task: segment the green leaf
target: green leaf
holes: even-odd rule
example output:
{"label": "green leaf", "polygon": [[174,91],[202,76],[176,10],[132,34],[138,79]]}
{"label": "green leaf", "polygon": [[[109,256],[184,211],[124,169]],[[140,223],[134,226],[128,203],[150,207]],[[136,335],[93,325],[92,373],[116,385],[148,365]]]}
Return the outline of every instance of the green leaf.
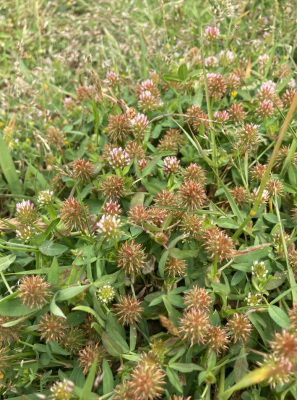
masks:
{"label": "green leaf", "polygon": [[174,308],[164,295],[163,297],[163,301],[168,313],[170,319],[176,327],[178,327],[179,321],[182,316],[182,314]]}
{"label": "green leaf", "polygon": [[57,295],[56,299],[60,301],[68,300],[87,290],[91,285],[85,285],[81,286],[78,286],[65,289],[61,290],[60,290],[55,294]]}
{"label": "green leaf", "polygon": [[54,258],[49,271],[47,281],[48,279],[48,282],[54,285],[58,284],[59,276],[58,269],[59,267],[58,262],[56,257],[54,257]]}
{"label": "green leaf", "polygon": [[124,353],[124,352],[121,346],[105,332],[103,332],[102,337],[102,341],[103,345],[108,353],[112,356],[119,356]]}
{"label": "green leaf", "polygon": [[241,271],[236,271],[236,272],[233,276],[231,282],[231,286],[236,286],[245,276],[245,272]]}
{"label": "green leaf", "polygon": [[164,278],[164,270],[167,258],[169,253],[165,250],[161,257],[161,259],[160,259],[158,267],[161,277]]}
{"label": "green leaf", "polygon": [[229,218],[223,217],[222,217],[218,219],[216,224],[221,227],[223,228],[230,229],[238,229],[239,225],[239,224]]}
{"label": "green leaf", "polygon": [[114,388],[114,381],[112,372],[108,363],[105,358],[103,361],[102,367],[104,376],[103,383],[103,393],[104,395],[110,393]]}
{"label": "green leaf", "polygon": [[90,400],[90,395],[91,395],[94,382],[96,373],[98,359],[98,355],[96,355],[92,365],[89,373],[82,391],[80,396],[80,400]]}
{"label": "green leaf", "polygon": [[121,271],[118,271],[114,273],[109,275],[106,275],[95,281],[94,284],[97,288],[99,288],[106,285],[110,285],[114,283],[117,279]]}
{"label": "green leaf", "polygon": [[22,304],[21,300],[17,297],[18,298],[13,298],[5,302],[0,303],[0,315],[6,316],[17,317],[30,314],[38,310],[38,308],[34,308],[30,309],[30,308]]}
{"label": "green leaf", "polygon": [[48,237],[50,234],[59,223],[60,222],[60,218],[58,218],[51,222],[51,223],[46,229],[44,232],[39,235],[36,236],[34,240],[36,241],[39,246],[41,246]]}
{"label": "green leaf", "polygon": [[136,346],[137,335],[137,331],[136,326],[132,325],[130,325],[130,351],[134,351]]}
{"label": "green leaf", "polygon": [[0,134],[0,164],[4,175],[8,183],[11,193],[16,194],[23,194],[23,191],[18,174],[17,174],[15,166],[12,158],[10,154],[7,146],[2,136],[2,134]]}
{"label": "green leaf", "polygon": [[178,70],[178,77],[183,81],[185,81],[186,80],[188,76],[188,71],[187,66],[184,62],[183,64],[181,64]]}
{"label": "green leaf", "polygon": [[177,248],[172,248],[170,249],[169,250],[169,255],[174,258],[179,259],[184,259],[196,257],[198,255],[199,251],[198,249],[196,250],[181,250]]}
{"label": "green leaf", "polygon": [[294,72],[293,72],[282,81],[277,84],[275,90],[278,93],[284,89],[285,87],[289,82],[294,75]]}
{"label": "green leaf", "polygon": [[290,164],[288,172],[289,178],[289,180],[291,184],[294,187],[292,188],[297,188],[297,168],[295,166],[291,165]]}
{"label": "green leaf", "polygon": [[153,158],[145,167],[142,172],[142,177],[144,177],[150,174],[153,169],[158,162],[160,161],[163,156],[164,155],[160,154]]}
{"label": "green leaf", "polygon": [[178,392],[182,393],[183,391],[181,384],[179,380],[178,375],[175,371],[168,367],[167,367],[166,371],[169,382],[173,385]]}
{"label": "green leaf", "polygon": [[191,363],[173,363],[169,365],[171,368],[183,373],[187,373],[195,371],[203,371],[203,369],[201,366]]}
{"label": "green leaf", "polygon": [[216,178],[218,178],[227,198],[231,208],[234,214],[237,216],[238,220],[239,223],[242,224],[244,220],[242,215],[239,209],[230,193],[228,189],[223,183],[219,177]]}
{"label": "green leaf", "polygon": [[41,253],[51,257],[63,254],[68,248],[66,246],[46,240],[38,247]]}
{"label": "green leaf", "polygon": [[264,214],[264,217],[267,221],[272,223],[275,224],[278,222],[277,216],[271,213],[267,213],[269,214]]}
{"label": "green leaf", "polygon": [[15,260],[16,259],[16,255],[14,254],[10,254],[10,255],[3,257],[0,258],[0,272],[2,272],[8,268]]}
{"label": "green leaf", "polygon": [[270,305],[268,309],[268,312],[271,318],[280,326],[285,329],[289,329],[290,325],[289,318],[287,314],[281,309],[278,307],[274,305]]}
{"label": "green leaf", "polygon": [[71,354],[67,351],[66,351],[60,347],[58,343],[54,341],[51,341],[48,343],[50,347],[52,353],[64,355],[69,355]]}
{"label": "green leaf", "polygon": [[43,189],[49,189],[51,188],[49,183],[46,180],[42,174],[32,165],[26,160],[25,159],[26,164],[30,167],[31,173],[34,174],[38,182],[39,182]]}
{"label": "green leaf", "polygon": [[239,354],[240,359],[239,357],[235,362],[234,367],[234,374],[235,382],[238,383],[248,372],[248,363],[246,358],[247,354],[245,348],[242,348]]}
{"label": "green leaf", "polygon": [[252,262],[258,260],[265,257],[271,252],[272,252],[272,248],[270,247],[264,247],[264,248],[254,251],[245,255],[240,256],[236,256],[236,261],[239,265],[241,263]]}
{"label": "green leaf", "polygon": [[145,196],[144,192],[137,192],[132,198],[130,204],[130,210],[136,206],[140,206],[143,205],[144,200]]}
{"label": "green leaf", "polygon": [[170,74],[165,74],[167,75],[163,75],[163,79],[164,79],[170,82],[180,82],[181,80],[178,76]]}
{"label": "green leaf", "polygon": [[193,101],[193,105],[197,105],[195,106],[200,107],[202,103],[203,97],[203,90],[201,86],[200,85],[195,93]]}

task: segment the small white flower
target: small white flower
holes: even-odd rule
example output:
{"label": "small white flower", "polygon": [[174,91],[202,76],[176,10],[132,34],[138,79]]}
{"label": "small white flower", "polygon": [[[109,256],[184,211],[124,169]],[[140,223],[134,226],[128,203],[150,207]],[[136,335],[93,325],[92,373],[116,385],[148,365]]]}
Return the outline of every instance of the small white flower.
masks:
{"label": "small white flower", "polygon": [[37,200],[39,207],[43,207],[48,205],[51,204],[54,199],[54,192],[49,190],[44,190],[46,191],[41,191],[38,196]]}

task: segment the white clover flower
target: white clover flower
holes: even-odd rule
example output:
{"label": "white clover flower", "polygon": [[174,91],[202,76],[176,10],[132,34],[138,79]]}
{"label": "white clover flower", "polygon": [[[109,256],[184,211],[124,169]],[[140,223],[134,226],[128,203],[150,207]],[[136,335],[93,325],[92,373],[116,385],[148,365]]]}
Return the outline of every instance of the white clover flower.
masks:
{"label": "white clover flower", "polygon": [[40,208],[46,206],[47,206],[53,202],[54,198],[54,192],[49,190],[44,190],[46,191],[41,191],[38,196],[37,201],[38,204]]}
{"label": "white clover flower", "polygon": [[115,169],[121,168],[119,169],[121,169],[130,164],[130,160],[129,155],[124,149],[123,151],[121,147],[117,148],[115,148],[110,151],[110,154],[108,158],[107,159],[112,167]]}
{"label": "white clover flower", "polygon": [[258,261],[254,261],[252,268],[251,266],[252,271],[252,275],[258,278],[262,279],[266,278],[266,276],[268,272],[263,261],[259,262]]}
{"label": "white clover flower", "polygon": [[247,301],[247,305],[252,306],[258,306],[256,305],[260,304],[261,299],[261,295],[258,293],[255,294],[249,293],[247,298],[245,300]]}
{"label": "white clover flower", "polygon": [[291,78],[291,79],[288,84],[289,85],[287,85],[289,89],[294,89],[296,86],[296,82],[294,78]]}
{"label": "white clover flower", "polygon": [[30,226],[20,226],[18,230],[16,230],[16,237],[26,242],[33,238],[36,234],[36,232],[34,228]]}
{"label": "white clover flower", "polygon": [[52,392],[49,398],[53,400],[59,400],[63,399],[64,400],[68,400],[73,397],[72,393],[75,385],[72,381],[64,379],[64,381],[55,383],[50,389],[51,393]]}
{"label": "white clover flower", "polygon": [[102,237],[108,240],[115,238],[121,233],[120,230],[121,224],[122,226],[120,219],[115,216],[109,215],[103,215],[97,225],[98,227],[98,232],[101,233]]}
{"label": "white clover flower", "polygon": [[179,170],[179,162],[176,157],[172,156],[170,157],[166,157],[164,160],[163,165],[163,169],[167,174],[172,173],[174,174],[178,172]]}
{"label": "white clover flower", "polygon": [[97,295],[99,300],[104,303],[106,304],[110,302],[114,299],[115,293],[115,291],[110,285],[106,285],[98,289]]}

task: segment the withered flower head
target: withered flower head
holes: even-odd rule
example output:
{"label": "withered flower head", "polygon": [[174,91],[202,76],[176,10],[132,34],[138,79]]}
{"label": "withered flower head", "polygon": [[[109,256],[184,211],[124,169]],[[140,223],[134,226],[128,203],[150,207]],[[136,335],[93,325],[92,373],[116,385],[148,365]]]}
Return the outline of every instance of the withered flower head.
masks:
{"label": "withered flower head", "polygon": [[282,333],[275,333],[274,337],[272,341],[270,341],[270,345],[273,352],[273,353],[276,357],[285,358],[292,362],[297,358],[297,333],[296,331],[292,332],[291,333],[286,330],[282,329]]}
{"label": "withered flower head", "polygon": [[246,124],[240,129],[236,130],[235,135],[237,139],[237,140],[234,145],[235,149],[238,149],[243,152],[251,151],[255,151],[257,148],[259,141],[259,125],[256,125],[252,123],[248,124]]}
{"label": "withered flower head", "polygon": [[231,107],[228,110],[229,116],[229,120],[234,122],[237,123],[242,123],[245,118],[247,113],[244,110],[244,108],[242,104],[240,103],[233,103]]}
{"label": "withered flower head", "polygon": [[51,294],[50,288],[50,284],[46,282],[43,278],[38,275],[24,276],[19,286],[19,292],[18,297],[22,298],[23,305],[26,305],[32,309],[34,307],[42,308],[46,304],[48,303],[47,299]]}
{"label": "withered flower head", "polygon": [[165,376],[162,372],[162,370],[156,366],[152,365],[140,364],[134,369],[131,375],[130,388],[132,394],[135,399],[140,400],[153,400],[161,396],[161,392],[164,390],[162,385],[165,385],[165,381],[163,380]]}
{"label": "withered flower head", "polygon": [[63,131],[61,131],[53,126],[50,126],[47,130],[46,134],[48,139],[49,143],[53,145],[59,149],[63,146],[66,139],[65,138],[62,132]]}
{"label": "withered flower head", "polygon": [[220,263],[224,259],[228,259],[232,257],[232,254],[234,250],[234,245],[232,240],[224,231],[220,231],[217,227],[212,227],[207,230],[204,236],[205,242],[203,245],[206,249],[207,253],[209,253],[211,258],[215,258],[217,256]]}
{"label": "withered flower head", "polygon": [[187,123],[192,127],[195,132],[199,132],[201,125],[202,122],[205,128],[209,125],[208,118],[208,114],[205,113],[201,108],[194,105],[192,107],[187,109],[186,114],[190,116],[185,118],[185,123]]}
{"label": "withered flower head", "polygon": [[130,243],[126,242],[121,248],[118,252],[118,267],[124,270],[127,275],[131,275],[132,279],[136,275],[142,272],[143,266],[146,260],[146,255],[143,248],[141,244],[135,244],[133,239]]}
{"label": "withered flower head", "polygon": [[179,196],[181,204],[184,207],[191,210],[195,210],[203,206],[204,204],[206,199],[206,195],[204,190],[203,189],[203,185],[199,182],[195,182],[195,181],[191,179],[188,181],[184,182],[184,184],[180,186],[180,188],[178,191]]}
{"label": "withered flower head", "polygon": [[106,215],[117,216],[119,216],[122,212],[121,207],[120,209],[120,204],[116,201],[110,201],[106,203],[105,206],[102,207],[101,212]]}
{"label": "withered flower head", "polygon": [[293,307],[290,311],[289,309],[289,317],[290,325],[290,329],[297,329],[297,302],[293,303]]}
{"label": "withered flower head", "polygon": [[135,156],[138,159],[143,159],[145,156],[145,152],[142,146],[137,143],[138,142],[132,141],[126,145],[125,150],[129,156],[131,160],[134,160]]}
{"label": "withered flower head", "polygon": [[270,386],[274,387],[280,383],[281,386],[290,381],[290,377],[295,376],[292,363],[288,359],[280,357],[276,357],[272,354],[265,355],[263,363],[262,362],[261,367],[269,367],[270,371],[268,381],[272,385]]}
{"label": "withered flower head", "polygon": [[64,339],[66,332],[68,328],[65,319],[61,317],[51,314],[48,314],[48,313],[41,317],[41,321],[39,323],[39,329],[38,329],[41,333],[41,339],[45,339],[46,341],[47,342],[51,340],[58,342]]}
{"label": "withered flower head", "polygon": [[117,385],[113,391],[114,394],[115,392],[115,396],[112,398],[115,400],[133,400],[134,398],[134,396],[131,391],[130,385],[130,381],[123,381],[123,382]]}
{"label": "withered flower head", "polygon": [[73,174],[74,178],[84,183],[88,182],[90,180],[94,173],[94,168],[92,164],[84,159],[77,159],[77,160],[73,162],[72,166],[73,170]]}
{"label": "withered flower head", "polygon": [[106,178],[101,184],[99,190],[101,190],[104,196],[109,200],[117,200],[121,197],[122,197],[124,189],[124,182],[122,177],[119,177],[115,175],[110,175],[106,177]]}
{"label": "withered flower head", "polygon": [[134,325],[135,322],[138,322],[141,317],[141,313],[143,309],[140,304],[141,304],[137,299],[133,297],[128,295],[129,296],[120,296],[119,303],[114,305],[113,310],[117,313],[114,315],[119,317],[117,323],[122,322],[122,325]]}
{"label": "withered flower head", "polygon": [[6,344],[10,345],[12,343],[19,341],[21,333],[21,329],[23,328],[23,324],[21,323],[8,327],[6,327],[2,326],[6,323],[11,322],[14,320],[12,317],[6,316],[0,316],[0,345],[2,346]]}
{"label": "withered flower head", "polygon": [[227,350],[228,349],[228,345],[227,345],[230,340],[229,339],[227,333],[225,329],[219,326],[211,326],[208,331],[206,340],[207,342],[207,347],[209,348],[209,352],[214,351],[218,354],[219,353],[223,350]]}
{"label": "withered flower head", "polygon": [[183,231],[185,235],[189,235],[192,238],[199,240],[201,239],[204,231],[203,230],[204,217],[202,217],[196,214],[188,213],[188,212],[184,214],[180,223],[180,229]]}
{"label": "withered flower head", "polygon": [[98,345],[98,342],[96,345],[92,344],[87,346],[83,349],[79,351],[79,355],[78,360],[80,362],[79,366],[83,368],[84,368],[83,373],[83,374],[87,374],[89,371],[94,361],[96,356],[98,356],[96,368],[97,373],[101,373],[101,366],[103,361],[108,355],[105,349],[102,345]]}
{"label": "withered flower head", "polygon": [[177,205],[177,199],[175,196],[174,192],[171,192],[165,189],[162,189],[162,192],[157,194],[155,198],[154,197],[154,201],[158,207],[176,207]]}
{"label": "withered flower head", "polygon": [[188,167],[184,169],[183,173],[183,177],[184,181],[188,180],[192,180],[196,182],[200,183],[204,185],[206,180],[206,171],[200,166],[194,163],[191,163]]}
{"label": "withered flower head", "polygon": [[296,92],[295,90],[286,90],[286,91],[282,96],[282,98],[281,98],[284,105],[284,107],[289,108],[291,105],[295,96]]}
{"label": "withered flower head", "polygon": [[212,301],[209,292],[204,288],[199,288],[196,286],[184,293],[184,302],[187,307],[186,308],[187,310],[193,308],[197,308],[207,312],[210,310],[211,305]]}
{"label": "withered flower head", "polygon": [[[61,213],[61,219],[66,227],[66,228],[70,229],[70,231],[74,229],[83,229],[86,222],[85,219],[84,212],[80,202],[75,198],[74,197],[69,200],[67,198],[63,203],[63,209],[62,207],[60,211]],[[83,206],[86,208],[87,210],[87,206]]]}
{"label": "withered flower head", "polygon": [[188,339],[191,343],[191,347],[193,344],[197,344],[204,343],[206,339],[207,333],[210,326],[209,321],[207,314],[202,310],[197,308],[193,308],[188,311],[184,312],[183,316],[180,320],[180,326],[179,331],[183,338]]}
{"label": "withered flower head", "polygon": [[148,221],[154,224],[159,227],[161,227],[169,213],[169,210],[159,208],[155,207],[150,207],[148,210]]}
{"label": "withered flower head", "polygon": [[166,261],[164,270],[167,272],[169,277],[176,277],[185,275],[186,267],[186,262],[183,260],[170,257]]}
{"label": "withered flower head", "polygon": [[280,180],[274,179],[270,179],[266,184],[266,189],[268,192],[270,197],[280,196],[282,196],[284,193],[284,187]]}
{"label": "withered flower head", "polygon": [[252,168],[251,171],[252,178],[259,182],[260,181],[261,181],[264,175],[267,168],[267,165],[263,165],[259,163],[259,164]]}
{"label": "withered flower head", "polygon": [[116,144],[122,144],[127,138],[131,132],[132,127],[131,122],[127,117],[125,114],[120,114],[118,115],[114,115],[110,117],[108,121],[109,123],[107,127],[108,136],[109,136],[111,141]]}
{"label": "withered flower head", "polygon": [[249,195],[247,190],[242,186],[235,186],[231,191],[230,189],[230,194],[231,194],[236,204],[240,207],[245,206],[243,205],[248,204],[249,200]]}
{"label": "withered flower head", "polygon": [[67,333],[67,334],[63,339],[62,343],[63,347],[66,351],[70,352],[71,355],[74,355],[78,353],[84,346],[86,341],[84,336],[84,332],[80,329],[77,327],[73,328],[71,328]]}
{"label": "withered flower head", "polygon": [[[290,146],[282,146],[278,151],[274,165],[275,169],[277,170],[281,170],[286,160],[290,150]],[[290,162],[290,164],[294,166],[295,167],[297,167],[297,152],[295,152]]]}
{"label": "withered flower head", "polygon": [[252,325],[246,316],[242,314],[236,313],[228,320],[228,322],[226,326],[231,335],[234,337],[234,341],[235,343],[238,341],[242,343],[247,341],[250,334],[252,330]]}
{"label": "withered flower head", "polygon": [[142,224],[142,223],[147,221],[148,217],[148,212],[146,208],[145,208],[141,205],[136,205],[136,206],[130,209],[130,211],[128,211],[129,216],[128,219],[132,222],[136,224]]}
{"label": "withered flower head", "polygon": [[207,79],[207,84],[208,88],[209,96],[217,101],[219,101],[223,96],[226,91],[227,87],[226,86],[226,82],[222,75],[219,73],[207,73],[206,77]]}
{"label": "withered flower head", "polygon": [[273,115],[274,109],[274,105],[272,101],[270,100],[263,100],[263,101],[259,103],[258,107],[256,110],[256,114],[261,118],[268,118]]}

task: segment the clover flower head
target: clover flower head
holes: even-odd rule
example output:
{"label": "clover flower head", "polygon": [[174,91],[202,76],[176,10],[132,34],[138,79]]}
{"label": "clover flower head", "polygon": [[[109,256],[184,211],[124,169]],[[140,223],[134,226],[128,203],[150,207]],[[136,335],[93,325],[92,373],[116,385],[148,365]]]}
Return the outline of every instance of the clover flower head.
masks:
{"label": "clover flower head", "polygon": [[99,222],[97,224],[98,228],[98,232],[103,236],[101,237],[108,240],[108,241],[115,238],[120,235],[121,231],[120,232],[120,228],[122,224],[119,218],[118,218],[114,215],[115,216],[107,215],[103,215]]}
{"label": "clover flower head", "polygon": [[37,201],[37,202],[40,208],[41,207],[47,206],[49,205],[53,202],[54,198],[54,192],[49,190],[44,190],[46,191],[41,191],[38,196]]}
{"label": "clover flower head", "polygon": [[114,299],[115,293],[114,289],[109,285],[105,285],[105,286],[99,288],[97,294],[98,299],[103,303],[107,304],[108,303],[112,301]]}
{"label": "clover flower head", "polygon": [[257,278],[262,279],[266,278],[266,276],[268,272],[263,261],[259,262],[260,261],[254,261],[252,268],[251,266],[252,271],[252,275],[256,277]]}

